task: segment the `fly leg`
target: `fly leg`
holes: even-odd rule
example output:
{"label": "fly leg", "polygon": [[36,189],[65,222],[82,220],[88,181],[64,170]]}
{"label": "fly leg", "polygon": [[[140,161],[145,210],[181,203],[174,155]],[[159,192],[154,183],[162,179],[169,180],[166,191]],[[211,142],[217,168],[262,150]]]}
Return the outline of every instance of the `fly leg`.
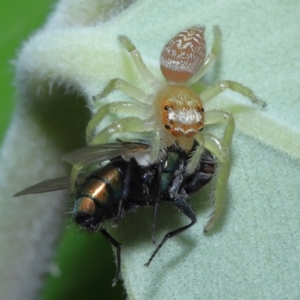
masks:
{"label": "fly leg", "polygon": [[112,282],[112,286],[115,286],[120,276],[121,255],[121,244],[114,239],[104,228],[100,228],[100,231],[105,238],[109,241],[111,245],[115,247],[117,252],[117,262],[116,273],[114,278]]}
{"label": "fly leg", "polygon": [[153,259],[160,249],[165,243],[168,240],[174,236],[186,230],[192,226],[197,222],[197,219],[195,214],[191,208],[185,200],[188,197],[185,192],[183,188],[180,192],[180,194],[176,195],[174,200],[175,202],[175,207],[189,218],[192,221],[187,225],[183,226],[177,229],[166,234],[162,241],[160,243],[156,248],[148,261],[144,266],[148,267]]}
{"label": "fly leg", "polygon": [[119,202],[118,213],[116,218],[114,222],[114,225],[117,225],[123,213],[124,209],[124,202],[127,200],[130,188],[131,179],[132,175],[133,164],[134,162],[134,158],[131,158],[129,161],[127,169],[125,175],[124,182],[124,186],[122,196]]}
{"label": "fly leg", "polygon": [[153,196],[154,210],[153,214],[152,231],[152,242],[155,246],[156,242],[156,224],[157,210],[158,204],[161,198],[161,193],[162,175],[162,166],[163,162],[159,162],[157,168],[157,178],[156,183],[154,187],[154,191],[156,191]]}

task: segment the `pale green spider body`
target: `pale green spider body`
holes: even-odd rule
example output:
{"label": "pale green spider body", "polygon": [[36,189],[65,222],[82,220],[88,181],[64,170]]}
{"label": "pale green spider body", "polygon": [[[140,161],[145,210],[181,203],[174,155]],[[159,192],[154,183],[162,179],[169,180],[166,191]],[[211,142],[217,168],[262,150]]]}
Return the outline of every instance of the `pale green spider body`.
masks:
{"label": "pale green spider body", "polygon": [[[266,102],[258,100],[250,89],[236,82],[223,80],[207,88],[198,95],[189,87],[205,74],[219,53],[221,33],[218,27],[214,26],[214,39],[210,54],[206,57],[206,44],[204,36],[204,27],[194,26],[176,35],[168,42],[161,53],[160,62],[161,70],[168,83],[163,83],[156,79],[145,65],[138,51],[131,41],[126,36],[120,36],[120,40],[130,54],[139,72],[155,91],[152,95],[148,95],[138,88],[121,79],[113,79],[100,94],[93,96],[94,100],[100,100],[115,90],[119,90],[132,97],[132,101],[115,102],[102,106],[89,122],[86,132],[86,138],[89,145],[105,144],[115,133],[130,132],[147,133],[153,141],[148,161],[153,164],[158,160],[161,150],[175,143],[187,152],[191,150],[195,140],[199,145],[192,154],[186,172],[192,173],[201,159],[201,154],[205,148],[215,155],[220,163],[213,196],[214,212],[204,230],[209,231],[214,225],[221,213],[224,205],[227,183],[230,171],[230,159],[229,150],[235,126],[234,120],[231,113],[218,110],[204,111],[203,106],[226,89],[230,89],[246,96],[253,102],[264,107]],[[226,126],[223,139],[219,139],[210,133],[201,131],[207,124],[225,122]],[[118,119],[95,135],[95,129],[107,115],[112,113],[126,114],[131,116]],[[71,180],[71,191],[72,191],[80,169],[85,166],[77,165],[72,169]]]}

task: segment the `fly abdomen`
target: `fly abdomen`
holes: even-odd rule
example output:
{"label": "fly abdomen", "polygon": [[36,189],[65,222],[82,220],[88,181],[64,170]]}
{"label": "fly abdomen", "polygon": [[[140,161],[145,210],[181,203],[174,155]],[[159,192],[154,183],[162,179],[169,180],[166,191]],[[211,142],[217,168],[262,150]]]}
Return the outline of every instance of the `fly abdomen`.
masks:
{"label": "fly abdomen", "polygon": [[102,206],[103,205],[111,205],[115,200],[119,199],[122,193],[123,185],[123,176],[119,169],[113,165],[109,164],[102,168],[103,169],[98,170],[91,174],[82,186],[78,192],[78,197],[87,196],[96,201],[98,205]]}
{"label": "fly abdomen", "polygon": [[74,210],[74,218],[77,223],[91,230],[95,230],[102,221],[116,216],[118,209],[118,202],[122,194],[124,182],[122,171],[113,164],[109,164],[104,167],[95,171],[87,178],[82,186],[78,190]]}

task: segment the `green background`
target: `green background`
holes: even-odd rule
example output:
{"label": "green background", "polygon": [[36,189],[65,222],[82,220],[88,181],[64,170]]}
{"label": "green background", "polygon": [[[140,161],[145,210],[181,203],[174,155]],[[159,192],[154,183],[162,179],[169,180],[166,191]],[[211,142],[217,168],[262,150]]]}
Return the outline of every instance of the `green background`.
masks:
{"label": "green background", "polygon": [[[56,277],[49,275],[45,278],[46,283],[40,298],[45,300],[49,299],[125,299],[126,296],[120,283],[114,288],[111,287],[111,282],[113,278],[115,269],[114,260],[111,247],[102,236],[84,233],[73,226],[68,226],[64,232],[62,238],[59,242],[56,258],[56,262],[59,266],[60,276]],[[44,23],[49,13],[56,2],[52,0],[47,0],[7,1],[0,1],[0,73],[1,91],[0,114],[0,137],[1,145],[5,135],[5,133],[9,125],[16,100],[17,102],[15,88],[12,83],[14,78],[14,68],[11,62],[15,59],[19,49],[22,47],[22,43],[37,29]]]}

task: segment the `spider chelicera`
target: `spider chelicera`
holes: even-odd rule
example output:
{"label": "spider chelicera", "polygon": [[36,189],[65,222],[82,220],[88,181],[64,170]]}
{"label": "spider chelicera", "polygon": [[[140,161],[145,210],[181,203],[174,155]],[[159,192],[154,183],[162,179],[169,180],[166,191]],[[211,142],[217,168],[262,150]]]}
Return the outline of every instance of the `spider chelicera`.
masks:
{"label": "spider chelicera", "polygon": [[[223,80],[205,88],[199,95],[189,87],[200,79],[201,79],[208,70],[218,55],[220,46],[221,34],[219,27],[214,26],[214,38],[210,54],[206,55],[206,42],[204,36],[204,26],[194,26],[179,33],[168,42],[163,49],[160,58],[160,67],[166,83],[157,80],[145,65],[139,52],[131,41],[125,35],[118,38],[130,54],[139,72],[147,82],[155,91],[151,94],[147,94],[142,90],[119,78],[112,79],[100,94],[93,96],[95,101],[101,100],[115,90],[119,90],[133,98],[129,101],[114,102],[102,106],[92,118],[87,127],[86,134],[87,144],[94,145],[106,143],[115,133],[136,132],[150,136],[153,141],[149,157],[149,162],[154,163],[158,161],[161,150],[172,145],[176,144],[188,153],[192,148],[195,140],[198,144],[192,155],[185,172],[192,173],[201,159],[202,152],[206,148],[217,157],[219,164],[215,188],[213,193],[214,211],[204,230],[208,231],[212,228],[222,212],[225,200],[226,188],[231,166],[229,151],[235,126],[234,119],[231,113],[218,110],[205,111],[203,106],[225,90],[230,89],[246,96],[254,103],[264,107],[265,103],[257,98],[250,89],[234,81]],[[219,139],[210,133],[201,130],[207,125],[222,122],[226,123],[223,139]],[[118,119],[96,134],[95,130],[108,114],[130,115]],[[83,165],[74,165],[71,175],[70,189],[72,193],[79,172]]]}

